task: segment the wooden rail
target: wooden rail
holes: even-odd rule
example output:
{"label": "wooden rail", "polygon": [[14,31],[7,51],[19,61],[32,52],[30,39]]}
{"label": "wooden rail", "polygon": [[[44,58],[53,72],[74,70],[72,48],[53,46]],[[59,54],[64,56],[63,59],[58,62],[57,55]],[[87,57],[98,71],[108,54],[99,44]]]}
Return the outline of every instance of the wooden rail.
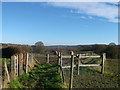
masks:
{"label": "wooden rail", "polygon": [[[100,58],[102,56],[98,55],[94,56],[93,54],[93,56],[85,55],[87,56],[82,56],[82,55],[81,53],[81,58]],[[61,57],[66,59],[67,58],[71,58],[71,56],[63,56]],[[74,58],[76,57],[75,55]]]}
{"label": "wooden rail", "polygon": [[[80,65],[79,66],[79,67],[83,67],[90,66],[101,66],[101,64],[82,64]],[[71,66],[62,66],[63,69],[68,68],[72,67]],[[73,67],[77,67],[79,65],[74,65]]]}

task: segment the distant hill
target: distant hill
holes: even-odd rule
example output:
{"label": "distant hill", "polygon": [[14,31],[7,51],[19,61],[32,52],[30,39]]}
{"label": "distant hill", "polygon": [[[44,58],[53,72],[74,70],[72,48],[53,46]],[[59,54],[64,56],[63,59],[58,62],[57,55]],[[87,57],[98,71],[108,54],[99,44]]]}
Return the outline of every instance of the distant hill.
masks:
{"label": "distant hill", "polygon": [[[83,46],[90,46],[88,47],[95,45],[107,45],[105,44],[93,44],[89,45],[55,45],[47,46],[45,47],[56,48],[64,48],[69,47],[76,48],[74,47],[78,48],[79,46],[79,48]],[[24,46],[35,46],[33,45],[29,45],[17,44],[8,43],[0,43],[0,45],[2,44],[2,47],[0,46],[0,48],[7,48],[5,47],[13,46],[17,47]]]}
{"label": "distant hill", "polygon": [[26,46],[30,46],[28,45],[17,44],[5,43],[0,43],[0,45],[2,45],[2,47],[0,46],[0,48],[8,48],[6,47],[12,46],[17,47]]}

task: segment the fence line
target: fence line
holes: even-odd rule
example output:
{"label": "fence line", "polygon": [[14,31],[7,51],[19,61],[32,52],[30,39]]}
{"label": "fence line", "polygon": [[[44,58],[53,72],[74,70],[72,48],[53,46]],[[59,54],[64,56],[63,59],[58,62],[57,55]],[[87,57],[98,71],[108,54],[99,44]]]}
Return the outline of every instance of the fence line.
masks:
{"label": "fence line", "polygon": [[26,73],[28,73],[29,68],[28,67],[32,62],[33,64],[33,57],[32,53],[28,53],[24,52],[25,53],[14,54],[16,55],[11,56],[10,65],[10,71],[8,71],[8,68],[6,63],[6,59],[5,58],[3,66],[4,68],[3,67],[4,72],[4,76],[2,76],[3,78],[2,77],[3,81],[2,86],[0,87],[5,88],[7,87],[9,82],[17,77],[21,75],[25,72]]}
{"label": "fence line", "polygon": [[[106,60],[106,56],[105,52],[102,56],[102,59],[101,64],[84,64],[82,63],[81,58],[101,58],[101,56],[99,55],[94,53],[90,54],[80,54],[74,55],[73,51],[71,51],[71,55],[62,55],[62,53],[60,52],[57,53],[57,57],[58,57],[57,61],[58,67],[58,73],[59,71],[61,78],[62,76],[62,80],[64,83],[64,70],[62,69],[70,68],[70,77],[69,88],[70,90],[73,86],[73,72],[75,67],[77,67],[77,73],[79,76],[80,67],[92,67],[93,66],[97,67],[101,67],[101,71],[102,75],[104,72],[104,61]],[[62,60],[63,62],[63,59],[67,59],[67,58],[71,59],[71,65],[64,66],[61,64],[63,64]],[[46,54],[46,63],[50,63],[50,55],[48,54]],[[78,59],[77,60],[77,64],[75,66],[74,63],[74,58]],[[38,62],[37,59],[36,61]]]}
{"label": "fence line", "polygon": [[[69,68],[70,68],[70,79],[69,88],[71,89],[73,86],[73,75],[74,67],[77,67],[77,73],[79,76],[80,67],[95,66],[100,66],[101,68],[101,73],[104,73],[104,62],[106,59],[106,55],[107,54],[103,53],[102,57],[102,61],[101,64],[82,64],[81,59],[82,58],[90,58],[88,57],[92,58],[90,57],[95,58],[100,58],[101,56],[93,53],[94,54],[78,54],[75,56],[73,52],[74,51],[71,51],[71,55],[62,55],[62,53],[60,52],[58,52],[57,57],[58,57],[57,61],[58,67],[58,73],[59,71],[61,78],[62,76],[62,80],[64,83],[64,70],[62,69]],[[39,64],[40,64],[33,56],[33,54],[29,53],[25,53],[25,52],[23,53],[16,54],[12,56],[11,55],[10,69],[10,73],[9,71],[8,73],[6,68],[5,70],[7,74],[6,74],[8,78],[8,80],[7,78],[8,82],[18,76],[22,75],[24,73],[22,72],[28,73],[29,67],[28,67],[33,61],[33,60]],[[66,59],[67,58],[71,59],[71,65],[67,66],[63,66],[62,63],[63,65],[63,59]],[[46,63],[50,63],[50,55],[48,54],[46,54]],[[78,64],[74,65],[74,61],[75,57],[77,61],[77,63]],[[7,67],[7,65],[5,62],[4,66]],[[7,87],[3,85],[2,87],[4,88]],[[6,63],[6,60],[5,61]]]}
{"label": "fence line", "polygon": [[[81,58],[92,58],[90,57],[95,58],[101,58],[101,56],[96,54],[93,55],[93,53],[91,56],[87,54],[77,54],[75,57],[73,51],[71,51],[71,56],[62,56],[62,55],[59,51],[58,56],[58,64],[59,68],[58,66],[58,72],[63,73],[63,69],[68,68],[70,68],[70,77],[69,88],[70,90],[73,86],[73,73],[74,67],[77,67],[77,72],[78,76],[79,74],[80,69],[78,68],[82,67],[95,66],[100,66],[101,68],[101,72],[103,75],[104,71],[104,63],[106,59],[106,55],[104,52],[102,56],[102,60],[101,64],[82,64],[81,62]],[[64,58],[67,59],[65,58],[70,58],[71,60],[71,65],[69,66],[62,66],[62,59]],[[77,65],[74,65],[74,58],[77,58]],[[62,78],[64,78],[64,75],[62,75]],[[62,72],[60,70],[61,68]]]}

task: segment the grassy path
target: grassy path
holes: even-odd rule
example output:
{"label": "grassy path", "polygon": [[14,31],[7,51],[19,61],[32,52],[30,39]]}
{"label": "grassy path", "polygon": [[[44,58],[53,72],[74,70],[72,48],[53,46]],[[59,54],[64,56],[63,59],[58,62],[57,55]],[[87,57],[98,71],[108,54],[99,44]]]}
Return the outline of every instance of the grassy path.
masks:
{"label": "grassy path", "polygon": [[58,72],[57,74],[57,66],[55,66],[48,64],[44,64],[42,65],[38,65],[35,70],[33,70],[26,75],[24,75],[26,74],[22,75],[15,80],[14,80],[10,83],[10,87],[13,88],[59,88],[63,87],[63,84],[60,76]]}

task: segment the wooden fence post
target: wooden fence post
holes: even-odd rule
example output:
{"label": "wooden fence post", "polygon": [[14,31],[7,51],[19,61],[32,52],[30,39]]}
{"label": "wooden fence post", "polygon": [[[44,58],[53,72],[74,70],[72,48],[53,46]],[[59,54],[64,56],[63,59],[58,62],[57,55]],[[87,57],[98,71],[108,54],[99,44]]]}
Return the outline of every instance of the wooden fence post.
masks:
{"label": "wooden fence post", "polygon": [[60,72],[60,51],[58,54],[58,72]]}
{"label": "wooden fence post", "polygon": [[101,69],[101,73],[104,74],[104,62],[106,58],[106,53],[103,53],[102,58],[102,64]]}
{"label": "wooden fence post", "polygon": [[25,73],[26,69],[26,60],[27,56],[26,58],[26,54],[27,53],[23,52],[23,69]]}
{"label": "wooden fence post", "polygon": [[11,73],[10,74],[10,78],[13,79],[14,79],[15,74],[14,71],[14,56],[15,55],[11,56],[11,62],[10,63],[11,67],[10,71]]}
{"label": "wooden fence post", "polygon": [[62,68],[62,53],[60,53],[60,65]]}
{"label": "wooden fence post", "polygon": [[77,55],[78,57],[78,64],[77,71],[78,69],[77,73],[79,76],[79,72],[80,68],[79,70],[80,66],[79,66],[81,63],[80,58],[81,60],[81,54]]}
{"label": "wooden fence post", "polygon": [[62,69],[62,53],[60,53],[60,76],[62,77],[62,81],[64,84],[64,73]]}
{"label": "wooden fence post", "polygon": [[69,88],[70,90],[73,86],[73,75],[74,63],[74,54],[72,50],[71,53],[71,64],[70,77],[70,81]]}
{"label": "wooden fence post", "polygon": [[14,77],[16,77],[16,56],[14,54]]}
{"label": "wooden fence post", "polygon": [[49,54],[46,55],[47,63],[49,63]]}
{"label": "wooden fence post", "polygon": [[6,57],[4,61],[5,73],[5,77],[7,77],[7,81],[10,82],[10,78],[7,65],[6,62]]}
{"label": "wooden fence post", "polygon": [[30,54],[26,53],[26,68],[25,72],[28,73],[28,65],[29,55]]}
{"label": "wooden fence post", "polygon": [[18,55],[16,55],[16,76],[18,76]]}
{"label": "wooden fence post", "polygon": [[19,55],[19,73],[17,74],[22,75],[23,73],[23,53],[22,53],[20,54]]}
{"label": "wooden fence post", "polygon": [[104,53],[104,62],[106,59],[106,53]]}
{"label": "wooden fence post", "polygon": [[14,74],[15,76],[14,77],[18,76],[17,75],[17,57],[18,56],[14,55]]}

